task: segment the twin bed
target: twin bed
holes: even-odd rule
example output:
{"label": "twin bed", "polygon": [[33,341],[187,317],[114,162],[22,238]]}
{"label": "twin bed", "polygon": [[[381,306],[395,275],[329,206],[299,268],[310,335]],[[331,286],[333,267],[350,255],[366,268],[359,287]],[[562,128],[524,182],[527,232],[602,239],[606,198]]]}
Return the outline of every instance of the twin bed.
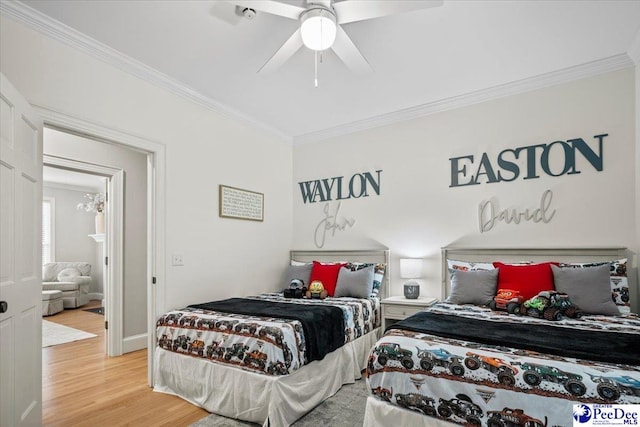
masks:
{"label": "twin bed", "polygon": [[[443,295],[452,298],[391,326],[381,338],[380,300],[388,295],[389,251],[291,251],[291,263],[303,266],[319,260],[324,263],[347,263],[352,272],[371,265],[387,270],[385,276],[377,276],[379,291],[365,298],[342,297],[311,301],[285,298],[276,294],[193,306],[165,313],[157,322],[154,368],[155,390],[179,396],[213,413],[260,424],[288,426],[347,384],[359,379],[363,370],[367,369],[367,385],[371,393],[366,402],[364,426],[421,425],[470,425],[539,427],[573,425],[574,404],[640,404],[640,319],[630,313],[625,249],[617,248],[591,249],[442,249],[443,274]],[[487,297],[487,275],[497,279],[494,262],[503,261],[505,271],[512,265],[530,265],[550,261],[583,279],[568,283],[580,290],[577,300],[588,306],[603,293],[592,292],[588,274],[606,268],[609,291],[604,301],[595,302],[616,312],[555,321],[493,311],[474,300]],[[455,271],[474,272],[468,275],[458,274],[451,287]]]}
{"label": "twin bed", "polygon": [[211,412],[232,418],[273,426],[288,426],[347,384],[361,378],[371,348],[380,334],[380,299],[387,295],[389,271],[389,250],[369,250],[365,251],[292,251],[289,278],[300,278],[290,271],[311,268],[314,261],[328,264],[341,263],[349,268],[345,275],[341,269],[336,294],[358,293],[361,280],[371,281],[371,289],[359,298],[347,296],[315,300],[287,298],[277,294],[269,294],[243,299],[234,299],[194,305],[165,313],[158,319],[156,330],[157,346],[154,353],[154,390],[176,395]]}
{"label": "twin bed", "polygon": [[[447,425],[452,422],[465,425],[542,427],[573,425],[573,417],[589,416],[589,404],[640,404],[640,318],[629,313],[626,251],[622,249],[513,249],[507,250],[446,248],[442,250],[443,270],[443,293],[457,303],[439,303],[407,319],[392,325],[371,350],[367,369],[369,390],[364,426],[399,425]],[[557,264],[556,289],[566,285],[565,272],[582,279],[569,285],[568,293],[591,311],[604,312],[614,307],[615,313],[583,316],[556,321],[492,310],[476,301],[482,294],[480,287],[488,286],[486,278],[494,272],[493,294],[499,283],[493,264],[502,260],[505,270],[514,265],[531,265],[553,260]],[[588,277],[601,270],[607,270],[608,295],[592,293]],[[462,283],[451,279],[462,270],[459,276],[469,278],[468,272],[475,271],[476,282]]]}

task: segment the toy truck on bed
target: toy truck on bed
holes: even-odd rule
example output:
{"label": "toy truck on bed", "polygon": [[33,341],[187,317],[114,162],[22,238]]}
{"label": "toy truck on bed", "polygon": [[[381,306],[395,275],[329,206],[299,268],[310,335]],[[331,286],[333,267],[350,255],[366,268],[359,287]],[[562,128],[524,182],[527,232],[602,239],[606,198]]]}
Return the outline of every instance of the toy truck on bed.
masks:
{"label": "toy truck on bed", "polygon": [[520,310],[521,314],[525,314],[532,317],[543,318],[549,320],[560,320],[564,316],[572,318],[580,318],[583,314],[582,310],[573,304],[567,294],[554,291],[543,291],[536,296],[524,302]]}
{"label": "toy truck on bed", "polygon": [[511,314],[520,314],[520,306],[524,300],[524,298],[519,291],[515,290],[505,289],[500,289],[497,293],[493,300],[489,303],[489,307],[494,311],[498,310],[502,311],[506,311]]}

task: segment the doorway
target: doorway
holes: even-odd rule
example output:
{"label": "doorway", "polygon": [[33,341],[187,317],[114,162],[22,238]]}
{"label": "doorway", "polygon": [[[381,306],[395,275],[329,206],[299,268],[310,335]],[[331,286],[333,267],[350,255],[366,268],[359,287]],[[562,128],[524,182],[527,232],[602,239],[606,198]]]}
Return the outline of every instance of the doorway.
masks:
{"label": "doorway", "polygon": [[152,332],[155,326],[156,314],[165,308],[164,288],[165,284],[165,238],[164,234],[165,224],[165,167],[166,149],[164,144],[91,122],[44,107],[35,106],[35,110],[43,119],[46,128],[63,132],[73,135],[79,135],[143,153],[146,157],[147,185],[146,194],[143,198],[148,208],[145,215],[147,236],[146,246],[147,250],[147,258],[144,263],[146,270],[143,286],[146,284],[146,301],[139,301],[147,307],[146,329],[144,334],[138,334],[125,342],[121,340],[115,343],[114,356],[141,348],[147,348],[147,371],[148,385],[153,386],[154,337]]}
{"label": "doorway", "polygon": [[[123,171],[115,168],[44,154],[43,159],[43,180],[44,196],[55,196],[61,200],[54,204],[53,216],[56,222],[48,229],[53,231],[51,255],[47,257],[43,246],[43,259],[49,258],[59,261],[85,261],[92,265],[92,282],[89,299],[100,299],[104,319],[107,355],[117,355],[118,342],[122,341],[122,318],[121,314],[122,286],[123,256],[122,252],[123,232],[122,210],[123,202]],[[85,212],[73,212],[78,208],[88,206],[87,196],[94,197],[99,194],[103,200],[105,224],[100,224]],[[112,329],[107,327],[111,319]],[[56,234],[61,235],[59,239],[54,238]],[[45,136],[45,152],[47,145]]]}

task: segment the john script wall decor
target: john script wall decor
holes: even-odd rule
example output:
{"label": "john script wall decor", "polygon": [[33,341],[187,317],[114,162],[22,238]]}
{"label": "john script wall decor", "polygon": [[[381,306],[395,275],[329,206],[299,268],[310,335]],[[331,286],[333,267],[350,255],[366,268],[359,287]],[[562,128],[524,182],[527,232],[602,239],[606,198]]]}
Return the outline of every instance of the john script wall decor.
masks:
{"label": "john script wall decor", "polygon": [[259,221],[263,221],[264,194],[260,193],[222,185],[219,186],[219,217]]}
{"label": "john script wall decor", "polygon": [[345,231],[345,229],[353,227],[357,221],[353,218],[348,218],[341,215],[340,216],[341,202],[337,202],[333,210],[331,203],[327,202],[323,208],[324,216],[315,228],[314,237],[314,244],[319,248],[323,248],[326,241],[327,236],[331,237],[335,236],[336,231]]}
{"label": "john script wall decor", "polygon": [[[593,137],[597,141],[591,144],[597,147],[593,148],[581,138],[570,139],[566,141],[555,141],[548,144],[540,144],[520,147],[513,149],[506,149],[500,152],[495,159],[491,159],[485,151],[481,156],[477,164],[474,155],[469,155],[450,158],[451,174],[450,187],[474,185],[485,183],[510,182],[519,178],[524,179],[532,179],[539,178],[541,174],[556,177],[582,173],[577,167],[576,157],[580,154],[597,171],[603,171],[603,139],[609,134],[600,134]],[[553,162],[549,161],[553,156]],[[551,167],[553,163],[555,170]]]}

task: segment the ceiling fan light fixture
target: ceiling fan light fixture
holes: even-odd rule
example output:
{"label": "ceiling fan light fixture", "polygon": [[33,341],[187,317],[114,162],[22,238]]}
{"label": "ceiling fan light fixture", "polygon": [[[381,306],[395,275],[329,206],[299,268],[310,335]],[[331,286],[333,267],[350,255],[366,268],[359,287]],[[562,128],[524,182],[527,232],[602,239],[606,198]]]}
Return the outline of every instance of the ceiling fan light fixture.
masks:
{"label": "ceiling fan light fixture", "polygon": [[319,7],[307,10],[301,17],[301,35],[304,45],[310,49],[317,51],[321,51],[330,48],[334,42],[336,37],[336,18],[334,13],[328,9]]}

